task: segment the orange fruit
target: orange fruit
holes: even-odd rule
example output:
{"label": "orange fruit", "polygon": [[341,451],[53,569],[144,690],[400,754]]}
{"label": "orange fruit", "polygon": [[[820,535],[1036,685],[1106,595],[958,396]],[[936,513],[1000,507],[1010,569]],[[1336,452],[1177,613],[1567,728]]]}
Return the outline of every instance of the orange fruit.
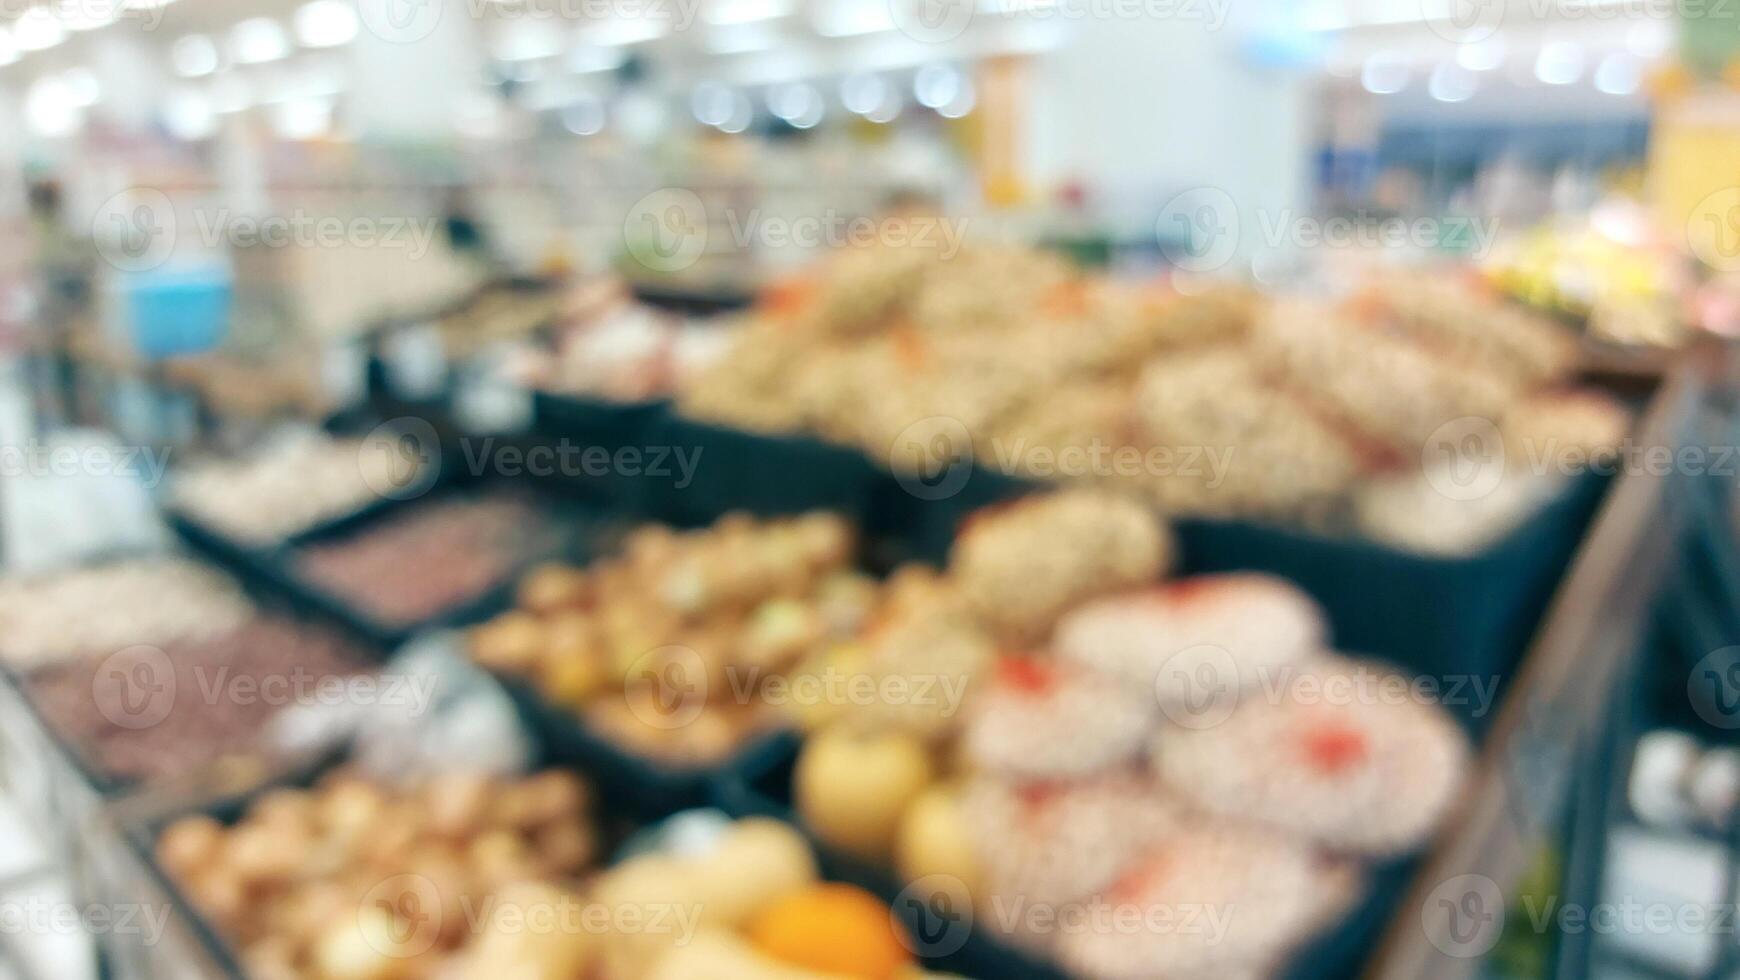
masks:
{"label": "orange fruit", "polygon": [[800,968],[863,980],[890,980],[912,961],[888,908],[872,894],[847,884],[824,883],[797,891],[765,908],[752,922],[747,934],[756,948],[769,957]]}

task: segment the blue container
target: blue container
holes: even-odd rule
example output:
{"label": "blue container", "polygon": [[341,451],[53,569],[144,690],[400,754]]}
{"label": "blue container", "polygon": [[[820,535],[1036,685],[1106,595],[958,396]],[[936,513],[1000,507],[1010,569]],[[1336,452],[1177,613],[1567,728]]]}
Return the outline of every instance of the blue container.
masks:
{"label": "blue container", "polygon": [[150,361],[213,350],[223,339],[229,324],[233,294],[231,278],[226,270],[207,268],[168,271],[161,270],[129,276],[121,286],[121,307],[127,332],[137,353]]}

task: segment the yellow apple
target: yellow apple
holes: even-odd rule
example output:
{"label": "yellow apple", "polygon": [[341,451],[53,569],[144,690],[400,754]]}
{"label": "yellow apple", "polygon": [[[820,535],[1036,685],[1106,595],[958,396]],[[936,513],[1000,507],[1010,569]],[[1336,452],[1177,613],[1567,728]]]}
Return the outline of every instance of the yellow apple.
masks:
{"label": "yellow apple", "polygon": [[897,842],[896,866],[904,881],[910,882],[930,876],[946,876],[960,880],[973,895],[978,891],[978,867],[974,844],[962,814],[959,793],[954,786],[940,785],[926,790],[908,807],[903,817]]}
{"label": "yellow apple", "polygon": [[810,829],[825,842],[864,859],[886,863],[891,857],[904,810],[933,780],[933,766],[924,742],[913,736],[895,732],[867,733],[836,725],[812,737],[801,752],[794,777],[794,794],[799,814]]}

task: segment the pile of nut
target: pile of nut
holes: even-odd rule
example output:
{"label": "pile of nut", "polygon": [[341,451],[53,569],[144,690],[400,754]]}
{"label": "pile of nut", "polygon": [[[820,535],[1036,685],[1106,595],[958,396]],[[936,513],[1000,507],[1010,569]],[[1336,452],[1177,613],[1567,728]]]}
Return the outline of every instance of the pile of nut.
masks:
{"label": "pile of nut", "polygon": [[124,649],[49,666],[27,678],[32,696],[46,721],[86,751],[97,768],[110,778],[150,782],[182,776],[225,763],[254,768],[267,748],[259,740],[270,719],[289,705],[327,702],[343,696],[345,678],[364,670],[367,655],[331,632],[278,617],[258,616],[220,635],[182,639],[151,648]]}
{"label": "pile of nut", "polygon": [[547,537],[549,522],[531,500],[503,495],[442,500],[419,504],[355,534],[302,547],[294,559],[297,572],[318,587],[351,603],[389,626],[416,624],[480,598],[499,584]]}

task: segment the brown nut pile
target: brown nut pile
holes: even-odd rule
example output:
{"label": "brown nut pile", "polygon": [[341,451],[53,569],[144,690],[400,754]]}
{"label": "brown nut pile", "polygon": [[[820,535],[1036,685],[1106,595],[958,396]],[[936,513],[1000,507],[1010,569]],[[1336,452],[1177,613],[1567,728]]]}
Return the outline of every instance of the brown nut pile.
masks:
{"label": "brown nut pile", "polygon": [[594,865],[597,851],[589,787],[570,772],[550,771],[513,781],[464,774],[445,776],[411,788],[396,790],[344,772],[330,776],[313,790],[277,790],[256,800],[237,824],[226,827],[205,816],[185,818],[167,827],[156,842],[156,859],[179,883],[195,906],[239,952],[254,980],[383,980],[421,980],[451,969],[484,936],[492,896],[534,881],[565,887]]}
{"label": "brown nut pile", "polygon": [[406,625],[418,623],[481,597],[502,583],[539,543],[539,537],[550,529],[550,523],[532,502],[508,495],[426,502],[341,539],[311,544],[300,549],[294,560],[297,573],[317,587],[356,606],[387,625]]}
{"label": "brown nut pile", "polygon": [[367,655],[331,632],[264,615],[217,637],[180,640],[157,648],[133,648],[50,667],[29,678],[30,690],[47,722],[85,750],[100,771],[114,779],[150,781],[179,777],[227,760],[252,765],[264,748],[257,742],[270,717],[295,704],[329,703],[344,698],[344,678],[365,670]]}
{"label": "brown nut pile", "polygon": [[620,554],[582,569],[552,564],[533,570],[520,584],[518,608],[472,630],[469,649],[477,662],[493,670],[530,679],[551,702],[582,714],[591,724],[640,752],[675,761],[717,760],[766,723],[749,693],[818,649],[858,633],[877,602],[878,584],[851,568],[855,544],[850,526],[836,515],[815,513],[789,519],[759,520],[731,514],[706,530],[685,533],[650,525],[628,535]]}

